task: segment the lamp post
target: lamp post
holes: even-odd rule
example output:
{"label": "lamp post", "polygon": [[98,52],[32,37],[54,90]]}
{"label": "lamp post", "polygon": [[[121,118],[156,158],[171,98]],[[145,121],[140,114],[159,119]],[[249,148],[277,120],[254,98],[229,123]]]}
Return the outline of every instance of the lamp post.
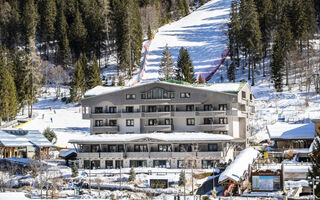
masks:
{"label": "lamp post", "polygon": [[315,200],[316,199],[315,190],[318,184],[319,184],[319,180],[320,180],[319,176],[314,177],[316,178],[308,176],[307,179],[309,180],[309,184],[313,185],[312,186],[313,199]]}

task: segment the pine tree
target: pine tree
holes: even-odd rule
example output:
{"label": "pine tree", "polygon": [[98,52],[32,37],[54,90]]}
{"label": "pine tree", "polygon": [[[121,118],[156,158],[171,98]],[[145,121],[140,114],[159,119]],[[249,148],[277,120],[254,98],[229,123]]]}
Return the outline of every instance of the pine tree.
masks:
{"label": "pine tree", "polygon": [[22,26],[24,37],[24,41],[27,46],[28,46],[28,50],[32,51],[31,50],[32,43],[34,43],[36,31],[37,24],[39,20],[39,17],[37,12],[37,8],[35,3],[34,0],[27,0],[24,6],[23,12],[22,15]]}
{"label": "pine tree", "polygon": [[76,58],[79,58],[81,52],[85,49],[87,36],[87,31],[83,23],[79,9],[77,9],[75,15],[75,17],[71,25],[70,30],[70,38],[69,36],[70,42],[70,46],[75,54]]}
{"label": "pine tree", "polygon": [[273,80],[275,89],[279,92],[283,91],[282,90],[282,71],[284,64],[284,59],[282,42],[281,38],[280,33],[277,33],[276,40],[273,46],[273,51],[271,64],[272,80]]}
{"label": "pine tree", "polygon": [[115,42],[117,54],[118,64],[118,68],[121,72],[125,72],[130,66],[130,53],[129,42],[130,38],[129,37],[128,16],[127,1],[125,0],[113,0],[111,4],[112,14],[112,19],[114,23],[114,28]]}
{"label": "pine tree", "polygon": [[[85,77],[85,81],[87,84],[87,86],[89,85],[88,84],[90,80],[90,75],[91,67],[89,66],[89,62],[85,54],[84,53],[80,53],[80,55],[79,60],[82,67],[83,72]],[[88,88],[88,87],[85,87],[87,88]]]}
{"label": "pine tree", "polygon": [[174,64],[170,53],[168,47],[168,45],[166,45],[165,49],[162,54],[161,62],[159,71],[159,75],[165,80],[172,79],[174,75]]}
{"label": "pine tree", "polygon": [[78,168],[76,164],[77,163],[73,163],[72,170],[72,177],[74,178],[78,176]]}
{"label": "pine tree", "polygon": [[[312,177],[310,178],[315,178],[320,176],[320,141],[319,137],[316,137],[314,140],[313,145],[313,149],[311,154],[310,155],[312,164],[312,168],[313,169],[309,170],[308,176]],[[315,195],[319,197],[320,195],[320,187],[318,184],[315,189]],[[312,183],[311,185],[310,183],[310,187],[313,187]]]}
{"label": "pine tree", "polygon": [[27,80],[26,78],[29,73],[26,63],[24,63],[23,57],[27,55],[26,52],[24,52],[20,54],[18,51],[18,49],[15,49],[15,51],[13,55],[13,61],[12,65],[13,71],[13,77],[15,82],[17,94],[17,99],[19,107],[22,111],[22,114],[26,104],[27,96],[26,98],[27,84]]}
{"label": "pine tree", "polygon": [[99,85],[102,85],[102,81],[100,77],[100,70],[99,68],[97,59],[95,55],[94,55],[93,59],[93,63],[90,69],[89,77],[89,81],[87,82],[88,84],[88,89],[94,88],[95,87]]}
{"label": "pine tree", "polygon": [[199,74],[198,83],[201,84],[205,83],[205,80],[202,76],[202,74]]}
{"label": "pine tree", "polygon": [[231,61],[231,63],[227,71],[227,73],[229,81],[231,81],[235,82],[235,66],[234,62]]}
{"label": "pine tree", "polygon": [[56,1],[54,0],[45,0],[40,3],[41,20],[40,21],[40,33],[41,41],[46,43],[45,48],[45,53],[47,57],[48,60],[49,56],[48,54],[49,54],[48,50],[50,49],[49,44],[49,42],[54,40],[55,38],[55,27],[57,11],[56,5]]}
{"label": "pine tree", "polygon": [[133,166],[132,165],[129,176],[129,180],[130,182],[134,182],[136,179],[136,174]]}
{"label": "pine tree", "polygon": [[68,25],[63,10],[63,6],[61,5],[58,13],[57,20],[57,28],[56,35],[58,42],[58,49],[56,58],[56,62],[57,64],[62,66],[64,69],[68,69],[71,64],[72,59],[71,56],[71,52],[69,44],[68,34],[67,29],[68,31]]}
{"label": "pine tree", "polygon": [[179,176],[179,180],[178,185],[181,186],[185,186],[186,182],[185,171],[183,170],[182,169]]}
{"label": "pine tree", "polygon": [[194,78],[194,70],[190,56],[188,50],[183,47],[181,47],[179,52],[179,56],[177,62],[176,79],[178,80],[185,81],[191,83],[193,83],[195,79]]}
{"label": "pine tree", "polygon": [[238,9],[238,5],[237,0],[233,0],[231,6],[230,21],[228,25],[228,29],[229,47],[230,52],[229,54],[230,58],[234,64],[236,59],[237,66],[240,67],[240,60],[239,56],[240,52],[240,47],[241,39],[240,41],[241,30],[239,13]]}
{"label": "pine tree", "polygon": [[48,127],[44,130],[43,134],[50,142],[55,143],[56,143],[57,139],[57,137],[53,129],[51,129]]}
{"label": "pine tree", "polygon": [[16,116],[17,112],[17,106],[18,108],[16,90],[14,80],[9,72],[8,68],[4,62],[0,61],[0,112],[0,122],[1,124],[1,119],[4,119],[8,121]]}
{"label": "pine tree", "polygon": [[151,40],[152,38],[152,33],[151,28],[149,23],[148,27],[148,31],[147,34],[148,40]]}
{"label": "pine tree", "polygon": [[78,60],[73,73],[72,76],[72,81],[70,85],[70,97],[72,102],[80,102],[81,99],[85,92],[86,84],[84,74],[80,60]]}

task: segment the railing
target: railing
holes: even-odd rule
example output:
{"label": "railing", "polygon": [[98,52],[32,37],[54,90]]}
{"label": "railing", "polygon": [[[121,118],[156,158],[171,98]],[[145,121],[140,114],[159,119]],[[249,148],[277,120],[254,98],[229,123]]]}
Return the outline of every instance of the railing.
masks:
{"label": "railing", "polygon": [[227,131],[228,129],[228,124],[200,124],[199,126],[201,131],[210,131],[214,130],[223,131]]}
{"label": "railing", "polygon": [[121,159],[123,158],[123,154],[125,153],[121,152],[100,152],[100,158],[116,159]]}
{"label": "railing", "polygon": [[149,158],[149,152],[126,152],[126,157],[129,158],[145,158],[143,159]]}
{"label": "railing", "polygon": [[119,126],[94,126],[93,129],[94,132],[104,131],[102,132],[111,131],[119,131]]}
{"label": "railing", "polygon": [[196,116],[209,117],[224,117],[226,115],[226,111],[224,110],[220,111],[222,110],[216,110],[212,111],[196,111]]}

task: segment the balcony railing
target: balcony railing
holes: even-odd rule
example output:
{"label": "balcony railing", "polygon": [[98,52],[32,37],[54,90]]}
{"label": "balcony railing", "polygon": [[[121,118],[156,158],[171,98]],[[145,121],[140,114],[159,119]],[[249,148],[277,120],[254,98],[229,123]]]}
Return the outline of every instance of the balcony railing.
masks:
{"label": "balcony railing", "polygon": [[214,111],[196,111],[196,115],[198,116],[205,117],[222,117],[226,116],[226,111],[224,110],[220,111],[222,110],[216,110]]}
{"label": "balcony railing", "polygon": [[209,152],[197,152],[197,157],[200,158],[207,159],[222,158],[223,156],[223,152],[221,151],[211,151]]}
{"label": "balcony railing", "polygon": [[228,124],[200,124],[199,126],[201,131],[216,131],[214,130],[219,131],[228,131]]}
{"label": "balcony railing", "polygon": [[93,129],[94,132],[103,132],[116,131],[114,132],[119,131],[119,126],[94,126]]}
{"label": "balcony railing", "polygon": [[123,159],[123,154],[125,153],[121,152],[101,152],[100,155],[101,158],[112,159]]}
{"label": "balcony railing", "polygon": [[172,131],[172,125],[146,125],[145,124],[144,129],[149,132],[152,131],[150,132],[164,131],[168,132]]}
{"label": "balcony railing", "polygon": [[143,159],[149,158],[149,152],[126,152],[126,157],[129,158],[145,158]]}
{"label": "balcony railing", "polygon": [[171,116],[171,112],[144,112],[142,116],[146,118],[170,118]]}

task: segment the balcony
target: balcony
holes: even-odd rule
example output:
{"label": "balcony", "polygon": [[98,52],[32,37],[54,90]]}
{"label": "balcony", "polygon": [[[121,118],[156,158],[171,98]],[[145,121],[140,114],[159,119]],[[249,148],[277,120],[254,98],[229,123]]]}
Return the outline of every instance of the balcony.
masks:
{"label": "balcony", "polygon": [[149,158],[149,152],[126,152],[126,156],[127,158],[131,158],[144,159]]}
{"label": "balcony", "polygon": [[213,151],[209,152],[197,152],[197,158],[208,159],[212,159],[223,158],[223,152],[221,151]]}
{"label": "balcony", "polygon": [[83,113],[82,115],[82,119],[90,119],[91,118],[91,114],[87,113]]}
{"label": "balcony", "polygon": [[118,132],[119,130],[119,126],[96,126],[94,127],[93,128],[93,132],[101,132],[99,133],[104,132]]}
{"label": "balcony", "polygon": [[172,130],[172,125],[145,125],[144,128],[146,132],[171,132]]}
{"label": "balcony", "polygon": [[92,115],[91,113],[91,118],[107,119],[108,118],[118,118],[120,117],[120,113],[93,113]]}
{"label": "balcony", "polygon": [[172,152],[172,158],[180,159],[189,158],[195,158],[196,156],[196,152]]}
{"label": "balcony", "polygon": [[171,112],[145,112],[144,114],[143,112],[143,117],[148,118],[170,118],[171,116]]}
{"label": "balcony", "polygon": [[199,126],[201,131],[228,131],[228,124],[200,124]]}
{"label": "balcony", "polygon": [[194,111],[177,111],[172,113],[173,115],[171,116],[176,117],[181,117],[183,118],[194,117],[196,116],[196,112]]}
{"label": "balcony", "polygon": [[225,117],[226,115],[226,111],[224,110],[216,110],[212,111],[196,111],[196,116],[205,117]]}
{"label": "balcony", "polygon": [[172,156],[172,152],[150,152],[150,158],[157,159],[167,159],[171,157]]}
{"label": "balcony", "polygon": [[125,153],[121,152],[101,152],[100,154],[100,158],[111,159],[123,159],[123,154]]}
{"label": "balcony", "polygon": [[142,115],[142,113],[140,112],[122,112],[121,115],[122,118],[140,118]]}
{"label": "balcony", "polygon": [[100,157],[98,152],[78,152],[77,154],[77,158],[79,159],[83,158],[81,159],[96,159]]}

